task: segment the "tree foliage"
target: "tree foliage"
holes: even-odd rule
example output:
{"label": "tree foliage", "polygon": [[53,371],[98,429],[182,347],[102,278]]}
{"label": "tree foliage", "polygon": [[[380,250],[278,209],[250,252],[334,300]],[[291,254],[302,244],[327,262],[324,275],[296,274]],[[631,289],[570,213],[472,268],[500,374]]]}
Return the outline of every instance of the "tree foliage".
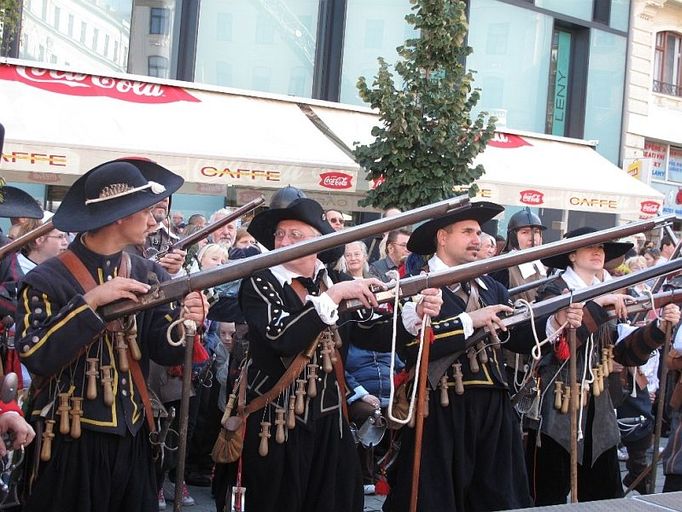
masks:
{"label": "tree foliage", "polygon": [[19,30],[21,14],[21,0],[0,0],[0,56],[7,56],[10,48]]}
{"label": "tree foliage", "polygon": [[354,150],[355,159],[367,172],[367,178],[380,184],[367,193],[364,203],[379,208],[389,207],[414,208],[452,196],[454,187],[468,187],[485,172],[481,165],[471,167],[474,158],[485,149],[487,143],[493,136],[495,119],[482,112],[472,120],[472,110],[480,98],[480,90],[473,87],[474,75],[465,69],[465,59],[473,50],[465,44],[468,27],[464,2],[457,0],[411,0],[413,11],[404,19],[420,33],[420,38],[408,40],[397,49],[399,59],[393,68],[404,84],[396,88],[394,75],[383,58],[379,58],[379,70],[370,89],[365,77],[360,77],[357,84],[361,98],[379,111],[382,125],[373,128],[374,142],[367,145],[357,145]]}

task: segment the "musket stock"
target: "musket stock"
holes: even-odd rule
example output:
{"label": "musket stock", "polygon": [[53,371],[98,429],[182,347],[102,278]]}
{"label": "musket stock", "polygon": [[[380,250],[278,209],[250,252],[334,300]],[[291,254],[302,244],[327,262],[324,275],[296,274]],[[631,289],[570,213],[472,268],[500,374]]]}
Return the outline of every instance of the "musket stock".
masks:
{"label": "musket stock", "polygon": [[45,235],[54,229],[55,229],[51,219],[45,223],[32,230],[0,248],[0,258],[4,257],[4,256],[20,249],[25,245],[41,236]]}
{"label": "musket stock", "polygon": [[[639,232],[648,231],[669,223],[674,220],[676,216],[666,216],[644,221],[635,222],[622,226],[607,229],[576,237],[564,239],[543,245],[504,254],[495,257],[464,264],[444,270],[401,279],[399,293],[402,298],[415,295],[425,288],[438,288],[469,280],[482,275],[528,262],[561,254],[572,252],[579,248],[597,244],[632,235]],[[377,302],[382,303],[393,301],[395,297],[395,292],[392,288],[375,294]],[[359,300],[350,300],[340,305],[340,310],[359,309],[363,307]]]}
{"label": "musket stock", "polygon": [[155,257],[158,259],[165,254],[174,250],[185,250],[194,244],[208,237],[211,233],[248,213],[264,203],[264,196],[259,197],[238,208],[225,217],[207,225],[198,231],[173,243],[166,251],[158,253]]}
{"label": "musket stock", "polygon": [[357,226],[304,241],[296,244],[244,259],[236,260],[220,267],[199,272],[165,282],[153,287],[148,293],[138,297],[139,302],[128,300],[114,302],[98,309],[98,313],[107,321],[144,310],[161,304],[179,300],[191,291],[203,290],[248,276],[257,271],[312,254],[317,254],[325,250],[432,218],[442,216],[469,204],[469,197],[465,195],[441,201],[430,205],[407,211],[395,216],[376,220]]}

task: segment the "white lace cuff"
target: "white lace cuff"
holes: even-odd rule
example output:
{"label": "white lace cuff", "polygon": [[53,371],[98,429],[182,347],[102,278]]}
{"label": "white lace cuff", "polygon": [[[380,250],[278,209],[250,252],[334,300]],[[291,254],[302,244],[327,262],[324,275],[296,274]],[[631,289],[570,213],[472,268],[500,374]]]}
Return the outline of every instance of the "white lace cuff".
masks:
{"label": "white lace cuff", "polygon": [[331,299],[327,293],[323,293],[319,296],[306,295],[306,300],[312,303],[318,315],[323,322],[328,325],[333,325],[339,320],[338,309],[338,305]]}

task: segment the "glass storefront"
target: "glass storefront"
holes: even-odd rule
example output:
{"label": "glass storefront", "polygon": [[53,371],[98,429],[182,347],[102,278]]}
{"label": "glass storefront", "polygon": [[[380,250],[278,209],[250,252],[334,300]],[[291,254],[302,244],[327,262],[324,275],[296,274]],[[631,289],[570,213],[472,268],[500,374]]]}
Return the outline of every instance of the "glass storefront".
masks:
{"label": "glass storefront", "polygon": [[591,30],[585,111],[584,138],[598,140],[597,152],[614,162],[618,162],[620,147],[626,53],[626,37],[599,30]]}
{"label": "glass storefront", "polygon": [[536,6],[569,16],[581,19],[587,21],[591,21],[593,14],[593,0],[535,0],[535,4]]}
{"label": "glass storefront", "polygon": [[319,0],[284,0],[276,2],[266,2],[251,0],[201,0],[196,57],[195,81],[203,83],[260,91],[307,97],[311,97],[315,56]]}
{"label": "glass storefront", "polygon": [[[396,47],[400,46],[409,38],[417,37],[416,32],[405,21],[405,16],[411,12],[409,0],[347,0],[347,6],[340,95],[340,102],[352,104],[364,104],[358,93],[356,84],[359,77],[364,76],[370,86],[378,70],[378,57],[383,57],[389,65],[397,61]],[[401,84],[400,77],[396,75],[394,79],[397,87]]]}
{"label": "glass storefront", "polygon": [[482,89],[478,109],[506,119],[506,126],[516,129],[533,131],[541,133],[545,131],[550,58],[549,54],[552,43],[553,19],[549,16],[494,0],[471,0],[469,45],[473,48],[473,54],[468,58],[467,67],[476,71],[475,86]]}

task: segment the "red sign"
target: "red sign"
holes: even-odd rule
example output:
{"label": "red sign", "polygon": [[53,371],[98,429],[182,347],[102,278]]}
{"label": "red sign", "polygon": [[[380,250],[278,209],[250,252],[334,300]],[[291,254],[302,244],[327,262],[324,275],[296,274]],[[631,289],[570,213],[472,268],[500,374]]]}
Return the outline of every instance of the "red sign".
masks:
{"label": "red sign", "polygon": [[641,212],[645,214],[649,214],[653,215],[657,214],[657,213],[659,209],[659,203],[658,203],[654,201],[645,201],[641,202]]}
{"label": "red sign", "polygon": [[520,202],[524,204],[531,205],[540,205],[544,203],[544,195],[542,192],[535,190],[529,189],[520,192]]}
{"label": "red sign", "polygon": [[489,146],[498,148],[502,148],[511,149],[520,147],[525,146],[531,146],[531,144],[521,137],[517,135],[497,132],[495,132],[494,136],[488,143]]}
{"label": "red sign", "polygon": [[372,190],[376,189],[376,188],[382,184],[385,180],[384,176],[379,176],[381,177],[372,180],[370,188]]}
{"label": "red sign", "polygon": [[201,101],[181,88],[153,83],[106,77],[70,72],[6,65],[0,65],[0,79],[20,82],[40,89],[56,93],[77,96],[103,96],[130,102],[153,104],[160,104],[181,101],[197,102]]}
{"label": "red sign", "polygon": [[341,172],[326,172],[321,174],[320,175],[320,180],[319,185],[323,187],[336,190],[352,188],[352,176]]}

